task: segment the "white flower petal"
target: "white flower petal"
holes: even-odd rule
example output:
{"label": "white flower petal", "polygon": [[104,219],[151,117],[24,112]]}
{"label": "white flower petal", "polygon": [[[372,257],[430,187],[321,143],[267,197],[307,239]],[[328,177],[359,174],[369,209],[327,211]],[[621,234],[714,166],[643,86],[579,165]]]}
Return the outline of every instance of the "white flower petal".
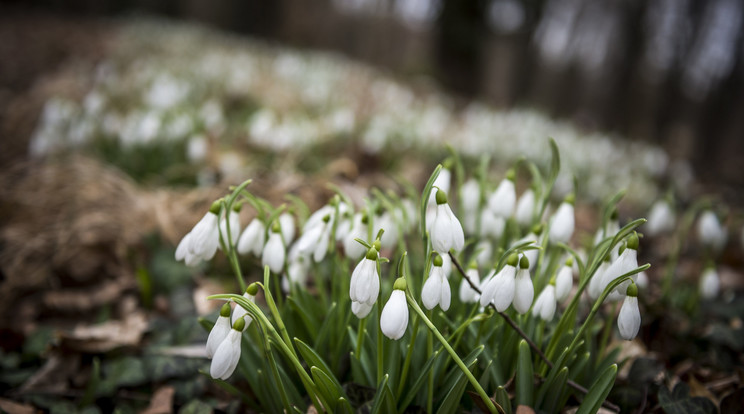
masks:
{"label": "white flower petal", "polygon": [[210,368],[210,374],[213,378],[226,380],[231,376],[237,366],[240,356],[241,350],[240,348],[241,332],[231,329],[226,338],[220,344],[215,351]]}
{"label": "white flower petal", "polygon": [[206,345],[206,354],[208,358],[212,358],[218,347],[227,336],[231,329],[230,322],[230,318],[228,317],[219,316],[208,337]]}
{"label": "white flower petal", "polygon": [[621,337],[627,340],[632,340],[637,334],[639,330],[641,319],[637,298],[632,296],[626,296],[619,313],[617,322]]}
{"label": "white flower petal", "polygon": [[515,282],[515,294],[513,302],[513,305],[519,314],[524,314],[530,310],[534,296],[534,287],[527,269],[518,269]]}
{"label": "white flower petal", "polygon": [[383,309],[380,320],[380,327],[382,332],[391,339],[395,340],[399,339],[405,334],[409,318],[409,314],[404,291],[395,289],[392,293],[387,303]]}

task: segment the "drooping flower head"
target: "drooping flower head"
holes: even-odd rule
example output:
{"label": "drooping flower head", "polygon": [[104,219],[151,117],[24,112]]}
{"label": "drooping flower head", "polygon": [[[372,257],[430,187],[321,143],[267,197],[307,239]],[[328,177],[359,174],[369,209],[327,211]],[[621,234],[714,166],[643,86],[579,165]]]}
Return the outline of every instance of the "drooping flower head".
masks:
{"label": "drooping flower head", "polygon": [[554,215],[551,224],[549,232],[549,239],[553,242],[568,243],[573,235],[575,223],[574,212],[574,195],[570,194],[563,201]]}
{"label": "drooping flower head", "polygon": [[433,264],[429,276],[426,280],[422,289],[422,301],[425,307],[430,310],[439,305],[443,311],[448,310],[451,302],[451,290],[447,279],[442,268],[443,261],[441,256],[436,255],[433,260]]}
{"label": "drooping flower head", "polygon": [[204,261],[211,259],[217,251],[219,244],[218,216],[220,209],[220,201],[216,200],[212,205],[209,210],[190,232],[187,248],[189,254]]}
{"label": "drooping flower head", "polygon": [[243,254],[251,253],[255,256],[258,256],[262,254],[262,250],[265,242],[265,226],[262,220],[257,217],[252,220],[240,236],[237,246],[238,253]]}
{"label": "drooping flower head", "polygon": [[283,270],[286,257],[286,249],[284,245],[284,240],[279,222],[275,221],[272,225],[268,240],[263,249],[262,256],[262,263],[264,266],[268,265],[271,271],[276,274],[280,274]]}
{"label": "drooping flower head", "polygon": [[715,299],[718,295],[720,288],[720,281],[718,273],[712,264],[707,266],[703,273],[701,278],[699,287],[702,298],[706,300],[710,300]]}
{"label": "drooping flower head", "polygon": [[[219,224],[220,228],[219,229],[223,242],[227,242],[229,233],[230,239],[230,244],[234,246],[237,242],[240,235],[241,227],[239,214],[242,204],[238,203],[235,203],[232,208],[227,214],[227,218],[222,217]],[[217,247],[220,247],[219,243]]]}
{"label": "drooping flower head", "polygon": [[463,221],[464,231],[471,235],[476,234],[477,232],[477,220],[479,213],[481,196],[480,185],[476,179],[471,177],[463,185],[460,190],[460,196],[463,209]]}
{"label": "drooping flower head", "polygon": [[673,230],[675,222],[675,215],[669,201],[661,199],[655,202],[650,210],[647,223],[645,225],[645,231],[649,236],[653,236]]}
{"label": "drooping flower head", "polygon": [[436,201],[437,205],[430,232],[431,240],[434,250],[444,255],[452,249],[456,251],[461,251],[464,246],[464,235],[462,227],[459,221],[455,216],[447,203],[447,196],[444,191],[438,190],[436,194]]}
{"label": "drooping flower head", "polygon": [[515,281],[515,293],[513,303],[514,309],[520,314],[524,314],[530,310],[534,296],[534,287],[529,273],[530,262],[526,255],[523,255],[519,262],[519,268],[517,271]]}
{"label": "drooping flower head", "polygon": [[519,264],[519,257],[517,253],[513,253],[507,259],[506,265],[483,285],[482,293],[480,299],[480,305],[486,307],[489,303],[493,303],[497,311],[502,312],[506,310],[512,303],[514,299],[516,283],[515,277],[517,272],[517,268]]}
{"label": "drooping flower head", "polygon": [[698,235],[703,245],[711,249],[715,252],[720,252],[726,243],[727,239],[727,232],[725,227],[721,224],[717,215],[712,210],[706,210],[701,216],[698,222]]}
{"label": "drooping flower head", "polygon": [[514,212],[516,202],[515,175],[515,171],[511,169],[507,172],[506,176],[500,183],[494,192],[488,197],[488,206],[495,216],[506,219],[510,218]]}
{"label": "drooping flower head", "polygon": [[549,284],[545,287],[535,301],[532,313],[535,316],[539,316],[542,320],[547,321],[552,320],[555,313],[556,307],[555,280],[551,280]]}
{"label": "drooping flower head", "polygon": [[[628,239],[624,249],[617,258],[612,263],[602,276],[601,290],[603,290],[615,279],[637,268],[638,267],[637,254],[639,243],[638,235],[634,232]],[[631,282],[631,280],[626,280],[615,288],[608,297],[609,300],[614,301],[622,299],[627,288]],[[634,283],[637,279],[637,274],[630,276]]]}
{"label": "drooping flower head", "polygon": [[350,285],[350,297],[353,302],[357,302],[367,304],[371,306],[375,303],[379,294],[379,276],[377,272],[377,263],[378,251],[373,247],[368,250],[367,254],[358,264],[352,273]]}
{"label": "drooping flower head", "polygon": [[355,259],[365,254],[365,250],[364,246],[356,241],[357,238],[363,240],[367,238],[368,218],[366,213],[358,212],[353,217],[349,231],[346,235],[343,240],[344,251],[347,257]]}
{"label": "drooping flower head", "polygon": [[532,222],[533,217],[536,204],[536,199],[534,190],[528,187],[520,197],[517,203],[515,213],[515,218],[518,224],[522,226],[529,226]]}
{"label": "drooping flower head", "polygon": [[631,283],[626,290],[626,295],[622,306],[619,313],[617,322],[619,331],[622,338],[626,340],[632,340],[638,333],[640,326],[641,318],[637,298],[638,290],[635,283]]}
{"label": "drooping flower head", "polygon": [[555,290],[556,300],[561,302],[567,298],[573,286],[573,258],[569,256],[566,260],[565,264],[561,268],[556,276]]}
{"label": "drooping flower head", "polygon": [[380,328],[384,335],[393,340],[399,340],[405,333],[407,328],[409,317],[409,313],[405,294],[406,286],[406,282],[404,278],[400,277],[395,281],[393,291],[388,301],[385,305],[382,311],[380,321]]}
{"label": "drooping flower head", "polygon": [[230,320],[231,308],[229,303],[225,303],[220,310],[220,314],[211,331],[210,332],[206,345],[206,354],[208,358],[212,358],[221,342],[226,338],[231,328]]}
{"label": "drooping flower head", "polygon": [[240,344],[242,336],[242,331],[244,331],[247,324],[245,320],[241,318],[234,322],[232,328],[225,338],[215,350],[210,368],[210,374],[213,378],[225,380],[229,378],[236,368],[240,358],[241,352],[241,348]]}
{"label": "drooping flower head", "polygon": [[[232,325],[234,326],[237,321],[240,320],[245,319],[245,323],[243,326],[243,330],[249,326],[253,319],[247,314],[247,310],[241,306],[237,305],[234,309],[232,313]],[[258,291],[258,285],[255,283],[250,284],[243,295],[243,297],[250,301],[255,303],[255,297]]]}
{"label": "drooping flower head", "polygon": [[[478,299],[479,295],[477,291],[473,289],[464,276],[460,284],[459,297],[462,303],[475,303]],[[480,282],[479,274],[476,261],[472,261],[465,273],[470,282],[477,288],[479,288]]]}

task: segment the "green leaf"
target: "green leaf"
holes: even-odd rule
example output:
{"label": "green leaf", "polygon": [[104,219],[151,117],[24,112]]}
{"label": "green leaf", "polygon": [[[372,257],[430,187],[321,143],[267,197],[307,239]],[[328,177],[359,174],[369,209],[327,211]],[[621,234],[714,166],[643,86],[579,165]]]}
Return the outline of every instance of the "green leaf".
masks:
{"label": "green leaf", "polygon": [[519,346],[515,385],[516,383],[516,404],[533,407],[533,371],[531,350],[525,340],[521,340]]}
{"label": "green leaf", "polygon": [[348,400],[342,397],[340,397],[337,401],[336,403],[335,412],[339,414],[354,414],[354,412],[353,408]]}
{"label": "green leaf", "polygon": [[399,408],[401,411],[409,405],[423,385],[427,382],[429,372],[433,367],[437,359],[440,354],[442,349],[440,348],[435,352],[434,352],[423,367],[419,372],[419,375],[415,381],[402,401],[403,401]]}
{"label": "green leaf", "polygon": [[671,394],[668,389],[662,386],[659,390],[658,396],[659,404],[664,411],[669,414],[712,414],[717,412],[715,404],[707,398],[701,397],[691,397],[689,394],[689,386],[685,383],[680,382],[675,387]]}
{"label": "green leaf", "polygon": [[[300,353],[303,358],[310,366],[314,366],[323,371],[323,372],[334,384],[336,388],[341,389],[341,385],[335,377],[330,368],[314,349],[297,338],[293,338]],[[331,399],[331,401],[335,401],[340,395]]]}
{"label": "green leaf", "polygon": [[593,414],[597,412],[606,398],[613,386],[617,373],[617,365],[613,364],[605,370],[593,384],[584,398],[576,414]]}
{"label": "green leaf", "polygon": [[[443,414],[454,413],[460,405],[460,403],[463,394],[468,383],[468,379],[460,369],[457,369],[458,375],[455,376],[455,380],[451,387],[442,387],[443,390],[449,389],[449,390],[442,402],[437,412]],[[470,363],[465,363],[469,370],[473,369],[477,362],[477,358]],[[482,352],[482,345],[479,347]]]}
{"label": "green leaf", "polygon": [[383,378],[378,387],[371,409],[370,414],[387,413],[392,413],[396,412],[395,402],[393,394],[388,385],[388,375],[386,374]]}
{"label": "green leaf", "polygon": [[561,411],[562,406],[559,405],[559,401],[568,379],[568,375],[569,371],[567,367],[563,367],[550,383],[545,382],[542,387],[550,391],[545,394],[545,398],[543,402],[539,404],[541,409],[547,412],[557,412]]}
{"label": "green leaf", "polygon": [[508,394],[506,390],[503,386],[498,386],[495,392],[494,398],[497,403],[502,407],[506,414],[512,414],[512,407],[510,399]]}
{"label": "green leaf", "polygon": [[326,401],[336,401],[343,397],[343,391],[334,379],[332,379],[319,368],[313,365],[310,369],[312,377],[319,391],[323,396]]}

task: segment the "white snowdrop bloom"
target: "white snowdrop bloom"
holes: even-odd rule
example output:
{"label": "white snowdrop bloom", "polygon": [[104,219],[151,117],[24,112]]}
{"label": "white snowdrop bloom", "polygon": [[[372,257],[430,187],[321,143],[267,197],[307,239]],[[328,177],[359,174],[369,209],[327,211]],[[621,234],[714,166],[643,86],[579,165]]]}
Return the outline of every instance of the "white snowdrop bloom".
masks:
{"label": "white snowdrop bloom", "polygon": [[502,237],[506,224],[506,220],[502,217],[497,216],[488,208],[483,208],[481,211],[481,221],[480,226],[482,235],[488,237],[495,239],[499,239]]}
{"label": "white snowdrop bloom", "polygon": [[641,321],[641,317],[638,305],[637,294],[637,288],[634,283],[629,285],[626,291],[626,295],[622,306],[619,313],[617,322],[619,331],[622,338],[626,340],[632,340],[638,333]]}
{"label": "white snowdrop bloom", "polygon": [[644,289],[648,287],[648,277],[645,271],[638,273],[637,277],[636,282],[639,288]]}
{"label": "white snowdrop bloom", "polygon": [[513,302],[514,309],[520,314],[524,314],[530,310],[534,296],[534,287],[529,273],[530,263],[526,255],[521,257],[519,264],[519,268],[516,273],[515,282],[515,292]]}
{"label": "white snowdrop bloom", "polygon": [[708,267],[704,271],[700,280],[700,291],[702,298],[706,300],[710,300],[715,299],[718,295],[720,288],[720,281],[719,276],[716,270],[712,267]]}
{"label": "white snowdrop bloom", "polygon": [[336,229],[335,237],[337,242],[341,242],[349,233],[351,229],[353,222],[353,215],[349,212],[347,212],[341,216],[338,221]]}
{"label": "white snowdrop bloom", "polygon": [[[303,226],[302,233],[306,233],[310,229],[320,224],[325,221],[332,219],[336,208],[329,204],[325,205],[311,214]],[[328,219],[325,218],[328,217]]]}
{"label": "white snowdrop bloom", "polygon": [[492,302],[497,311],[502,312],[506,310],[512,303],[514,298],[516,282],[515,278],[519,261],[519,256],[515,253],[509,256],[507,260],[507,264],[497,273],[482,284],[480,302],[481,306],[486,306]]}
{"label": "white snowdrop bloom", "polygon": [[[432,188],[435,188],[445,192],[445,194],[449,194],[450,190],[451,176],[451,171],[445,167],[441,169],[439,174],[435,180]],[[435,204],[436,198],[436,194],[433,190],[429,198],[429,204]]]}
{"label": "white snowdrop bloom", "polygon": [[[459,297],[461,302],[466,303],[475,303],[478,299],[479,295],[477,291],[473,289],[468,281],[463,277],[460,285],[459,292]],[[468,279],[472,282],[474,286],[479,288],[480,282],[479,273],[475,262],[473,262],[466,271],[466,275]]]}
{"label": "white snowdrop bloom", "polygon": [[587,292],[591,300],[596,300],[600,296],[603,290],[602,284],[603,280],[604,274],[610,266],[611,263],[608,255],[598,267],[591,279],[588,286]]}
{"label": "white snowdrop bloom", "polygon": [[430,233],[432,245],[435,251],[446,255],[450,248],[460,252],[464,246],[464,234],[461,224],[455,216],[447,203],[447,196],[443,191],[438,190],[436,196],[437,206]]}
{"label": "white snowdrop bloom", "polygon": [[535,194],[532,188],[528,188],[520,197],[516,205],[515,218],[518,224],[525,226],[532,224],[532,221],[536,204]]}
{"label": "white snowdrop bloom", "polygon": [[485,239],[481,239],[478,243],[475,248],[475,259],[478,265],[483,268],[487,267],[492,263],[493,248],[492,244],[489,240]]}
{"label": "white snowdrop bloom", "polygon": [[[226,241],[228,237],[228,226],[229,228],[229,233],[230,237],[231,245],[235,245],[239,238],[241,229],[239,211],[232,209],[227,217],[227,219],[223,216],[220,221],[220,232],[222,236],[222,240]],[[218,247],[221,248],[219,244]]]}
{"label": "white snowdrop bloom", "polygon": [[[539,236],[542,231],[542,225],[535,225],[531,231],[526,236],[519,240],[513,243],[512,245],[520,244],[526,242],[532,242],[532,245],[539,246],[538,242]],[[537,261],[539,253],[539,249],[530,249],[532,250],[527,250],[521,253],[529,260],[530,266],[534,267]]]}
{"label": "white snowdrop bloom", "polygon": [[573,201],[574,203],[573,195],[569,195],[559,207],[553,217],[549,232],[549,239],[553,242],[569,243],[575,227],[574,208]]}
{"label": "white snowdrop bloom", "polygon": [[[233,310],[231,320],[233,327],[239,319],[245,319],[245,324],[243,330],[249,326],[253,319],[247,314],[247,310],[240,305],[236,305]],[[252,302],[255,303],[255,296],[258,290],[258,286],[254,284],[250,284],[243,295],[243,297]]]}
{"label": "white snowdrop bloom", "polygon": [[188,247],[191,241],[190,240],[191,234],[189,231],[182,239],[179,243],[176,250],[175,255],[175,259],[178,261],[184,261],[186,265],[192,267],[198,265],[202,261],[200,257],[192,254],[189,252]]}
{"label": "white snowdrop bloom", "polygon": [[281,228],[281,230],[285,245],[289,245],[294,239],[295,235],[295,220],[293,215],[288,212],[284,212],[278,217]]}
{"label": "white snowdrop bloom", "polygon": [[477,180],[470,178],[465,182],[460,190],[460,194],[463,210],[463,226],[465,232],[472,235],[477,233],[477,220],[480,208],[480,186]]}
{"label": "white snowdrop bloom", "polygon": [[212,207],[198,223],[194,227],[190,232],[188,248],[188,252],[193,256],[197,256],[203,260],[210,260],[216,252],[219,245],[218,222],[219,203],[215,202]]}
{"label": "white snowdrop bloom", "polygon": [[[616,278],[637,268],[638,264],[637,260],[638,236],[634,234],[628,238],[626,247],[618,257],[612,263],[604,273],[602,279],[601,290],[603,290]],[[625,291],[630,284],[630,280],[627,280],[614,289],[608,297],[608,299],[614,301],[622,298]],[[633,281],[637,280],[637,274],[630,277]]]}
{"label": "white snowdrop bloom", "polygon": [[330,241],[332,226],[331,217],[330,215],[326,215],[323,220],[318,223],[314,226],[306,229],[306,230],[300,237],[297,242],[300,252],[305,253],[312,253],[313,260],[316,262],[322,261],[327,252]]}
{"label": "white snowdrop bloom", "polygon": [[358,264],[352,272],[349,292],[351,300],[357,302],[372,305],[376,302],[379,294],[380,285],[379,280],[379,276],[377,272],[377,259],[378,255],[377,251],[374,247],[369,249],[366,256]]}
{"label": "white snowdrop bloom", "polygon": [[451,298],[451,293],[449,283],[442,268],[442,256],[435,256],[433,265],[430,273],[422,289],[422,301],[425,307],[430,310],[439,305],[444,312],[449,309]]}
{"label": "white snowdrop bloom", "polygon": [[352,311],[357,318],[361,319],[367,316],[370,312],[374,305],[374,303],[371,304],[352,301],[351,306]]}
{"label": "white snowdrop bloom", "polygon": [[287,276],[282,279],[282,287],[285,292],[290,292],[290,282],[300,286],[304,286],[307,280],[311,259],[305,254],[300,253],[296,243],[290,248],[288,255]]}
{"label": "white snowdrop bloom", "polygon": [[374,224],[376,229],[384,229],[385,231],[381,237],[381,241],[382,245],[387,246],[395,246],[398,241],[398,225],[395,220],[394,215],[387,211],[385,211],[380,215],[376,218]]}
{"label": "white snowdrop bloom", "polygon": [[215,350],[210,368],[210,374],[213,378],[226,380],[230,377],[236,368],[240,358],[241,350],[241,344],[242,332],[247,324],[242,318],[233,324],[233,327],[224,339]]}
{"label": "white snowdrop bloom", "polygon": [[542,320],[547,321],[552,320],[556,309],[556,304],[555,285],[550,284],[543,289],[543,290],[537,298],[532,312],[534,316],[539,316]]}
{"label": "white snowdrop bloom", "polygon": [[262,265],[268,265],[271,271],[280,275],[283,269],[286,257],[286,250],[284,245],[283,238],[278,222],[275,222],[270,232],[268,240],[263,248],[262,257]]}
{"label": "white snowdrop bloom", "polygon": [[671,207],[669,202],[665,200],[658,200],[653,205],[649,213],[647,222],[645,226],[646,233],[652,236],[672,231],[674,229],[675,221],[675,214]]}
{"label": "white snowdrop bloom", "polygon": [[453,265],[451,257],[447,254],[444,254],[440,256],[442,260],[442,270],[445,276],[445,278],[449,279],[452,273],[453,269]]}
{"label": "white snowdrop bloom", "polygon": [[514,212],[516,201],[516,191],[514,181],[514,177],[515,173],[512,169],[507,172],[507,177],[502,180],[496,190],[488,197],[488,207],[497,217],[510,218]]}
{"label": "white snowdrop bloom", "polygon": [[187,143],[186,154],[188,160],[192,163],[198,163],[202,162],[206,159],[209,147],[207,139],[202,135],[195,135],[190,138]]}
{"label": "white snowdrop bloom", "polygon": [[573,262],[573,259],[569,257],[566,262],[561,268],[558,273],[556,277],[555,294],[556,300],[561,302],[567,298],[573,286],[573,270],[572,266]]}
{"label": "white snowdrop bloom", "polygon": [[265,225],[260,219],[254,218],[245,229],[238,240],[237,249],[238,253],[244,254],[250,253],[258,257],[262,252],[265,241]]}
{"label": "white snowdrop bloom", "polygon": [[352,258],[357,258],[363,255],[366,251],[364,246],[355,240],[356,238],[363,240],[367,239],[368,234],[366,214],[360,213],[356,213],[352,220],[351,228],[343,240],[344,251],[347,257]]}
{"label": "white snowdrop bloom", "polygon": [[409,319],[409,312],[405,294],[405,279],[399,278],[395,283],[393,291],[388,301],[383,308],[380,319],[380,329],[384,335],[393,340],[398,340],[405,334]]}
{"label": "white snowdrop bloom", "polygon": [[225,303],[220,310],[220,314],[211,331],[210,332],[206,345],[206,356],[211,359],[218,347],[228,334],[231,328],[230,319],[231,308],[229,303]]}
{"label": "white snowdrop bloom", "polygon": [[725,227],[722,226],[717,216],[710,210],[708,210],[703,213],[699,219],[697,228],[700,241],[706,246],[711,248],[718,253],[725,245],[727,238],[727,233]]}

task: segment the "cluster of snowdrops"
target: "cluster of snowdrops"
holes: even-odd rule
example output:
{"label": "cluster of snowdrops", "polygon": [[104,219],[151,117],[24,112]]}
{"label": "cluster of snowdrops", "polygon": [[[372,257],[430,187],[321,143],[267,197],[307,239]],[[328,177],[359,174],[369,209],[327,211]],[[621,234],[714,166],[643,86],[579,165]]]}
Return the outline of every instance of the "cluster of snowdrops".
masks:
{"label": "cluster of snowdrops", "polygon": [[[488,374],[488,370],[505,371],[487,365],[481,378],[475,378],[474,361],[463,360],[456,348],[466,342],[495,342],[494,355],[506,345],[482,332],[487,320],[495,319],[518,336],[507,346],[525,350],[549,378],[571,364],[570,355],[584,346],[584,333],[603,302],[622,303],[616,319],[619,336],[629,341],[637,335],[641,321],[637,297],[647,266],[637,266],[638,235],[634,230],[646,220],[637,219],[620,228],[615,207],[619,196],[608,202],[592,247],[577,249],[571,247],[575,228],[574,193],[567,195],[552,212],[549,197],[561,163],[556,145],[551,141],[553,159],[547,174],[526,160],[514,165],[494,188],[488,177],[488,162],[484,159],[477,170],[468,174],[455,153],[434,171],[415,204],[413,193],[402,197],[374,189],[361,207],[340,192],[324,206],[304,218],[299,203],[290,212],[283,206],[276,208],[246,190],[249,180],[212,204],[211,208],[178,245],[175,258],[193,266],[210,259],[221,249],[227,256],[244,294],[223,294],[212,298],[228,300],[211,329],[205,351],[212,360],[210,374],[215,379],[228,379],[240,364],[242,339],[252,322],[257,321],[264,348],[285,410],[294,406],[281,364],[274,358],[272,348],[279,350],[297,374],[312,404],[327,411],[351,406],[341,386],[346,370],[318,356],[327,352],[289,338],[287,317],[308,318],[309,306],[296,305],[310,295],[330,308],[345,304],[359,320],[356,334],[349,328],[345,353],[358,362],[350,368],[363,371],[367,376],[352,372],[352,380],[362,377],[371,387],[379,387],[394,375],[398,384],[386,384],[398,409],[417,400],[431,412],[435,395],[452,393],[452,384],[436,384],[449,389],[436,391],[431,377],[427,388],[408,377],[421,322],[428,339],[422,353],[436,360],[433,344],[435,338],[454,363],[463,387],[456,399],[458,405],[467,380],[480,399],[481,408],[502,412],[509,399],[492,399],[486,388],[489,383],[501,390],[510,371],[524,368],[507,365],[509,371]],[[611,388],[618,367],[610,364],[588,389],[565,377],[561,389],[577,390],[590,407],[598,409]],[[264,267],[264,280],[246,285],[239,256],[254,255]],[[383,342],[383,335],[391,340],[409,340],[405,358]],[[248,204],[256,209],[256,216],[243,230],[238,212]],[[518,172],[529,172],[528,187],[517,196]],[[387,373],[387,357],[399,358],[402,369]],[[519,401],[528,405],[547,404],[548,397]],[[368,344],[373,358],[366,364],[361,360]],[[268,313],[255,300],[262,289]],[[385,273],[389,257],[395,255],[398,263]],[[295,313],[285,310],[283,304],[295,304]],[[585,313],[582,326],[577,329],[580,311]],[[565,309],[557,324],[556,309]],[[366,321],[372,320],[376,328],[367,330]],[[427,375],[432,376],[436,368],[427,368]],[[298,350],[309,367],[299,361]],[[377,405],[385,398],[375,396]],[[349,317],[339,319],[351,325]]]}

